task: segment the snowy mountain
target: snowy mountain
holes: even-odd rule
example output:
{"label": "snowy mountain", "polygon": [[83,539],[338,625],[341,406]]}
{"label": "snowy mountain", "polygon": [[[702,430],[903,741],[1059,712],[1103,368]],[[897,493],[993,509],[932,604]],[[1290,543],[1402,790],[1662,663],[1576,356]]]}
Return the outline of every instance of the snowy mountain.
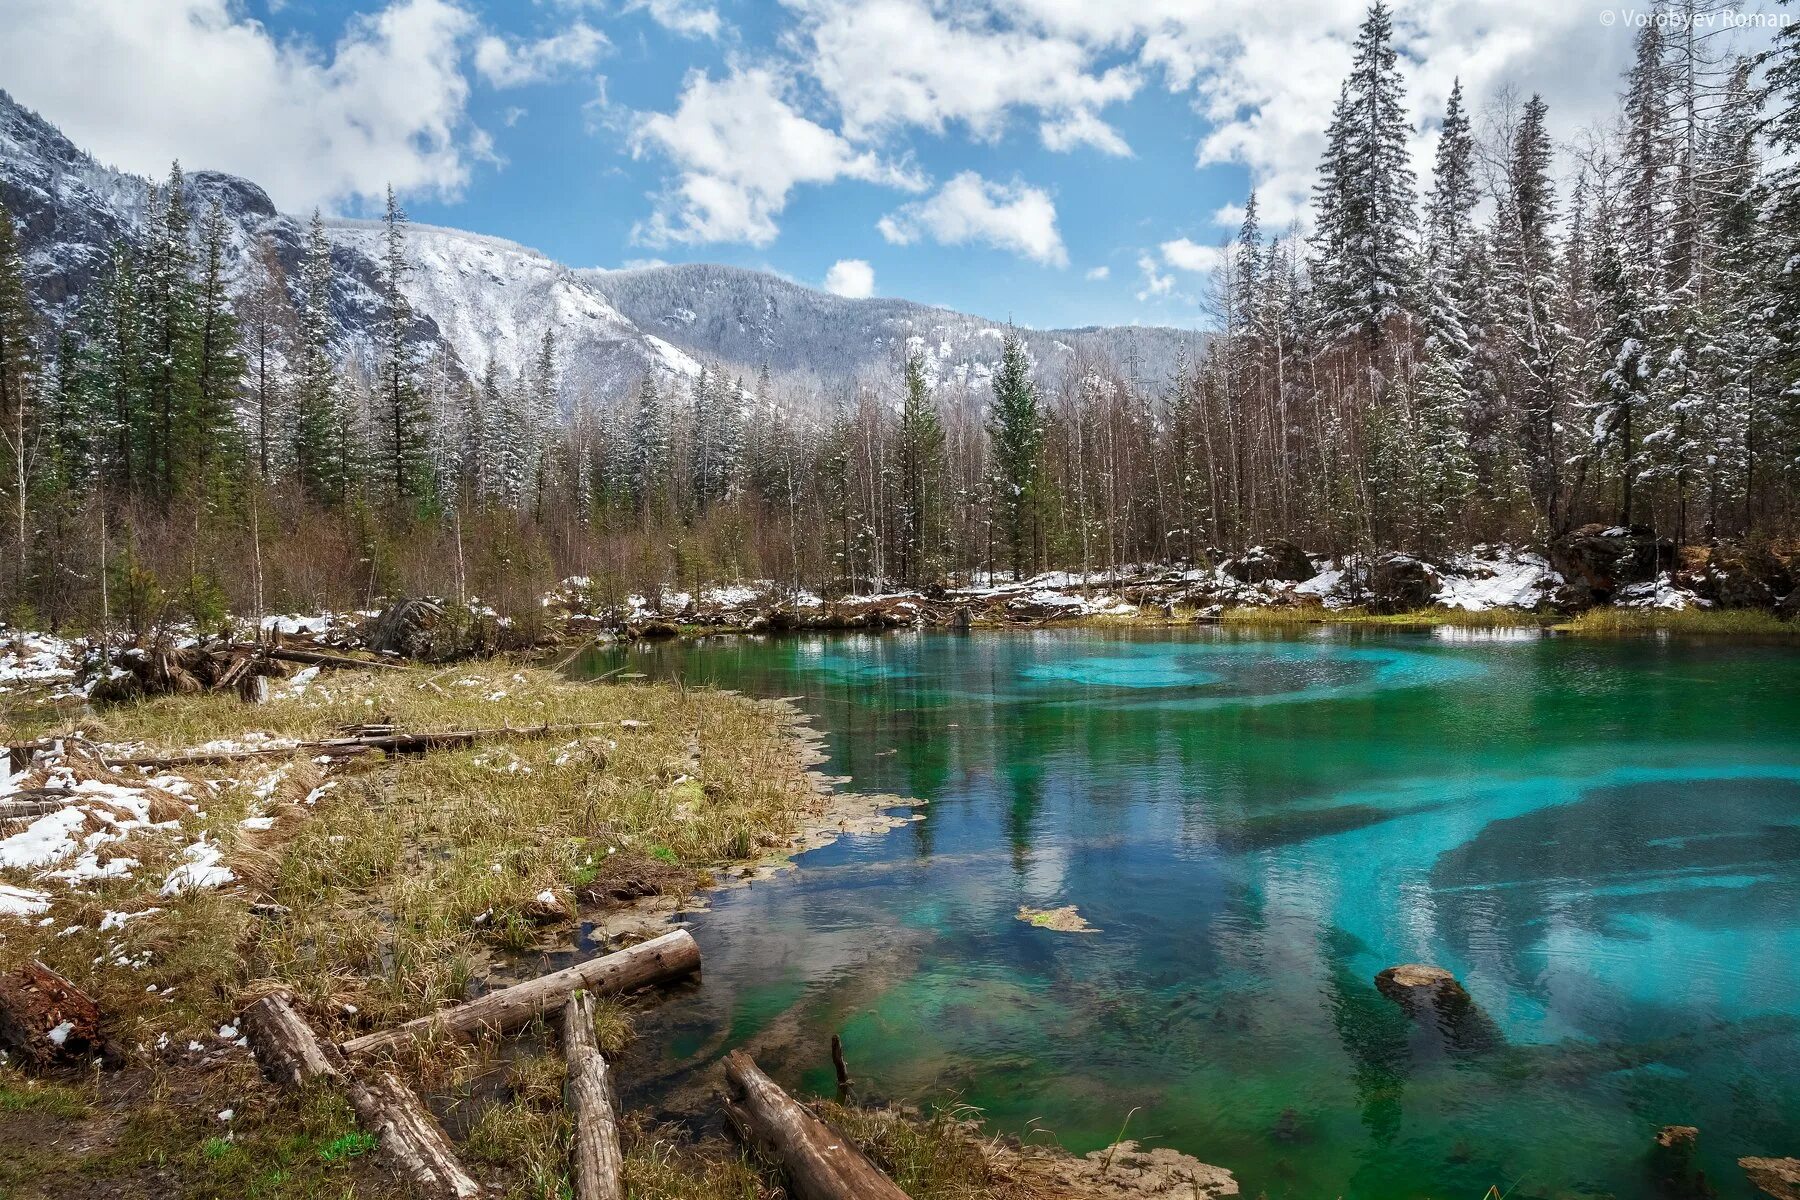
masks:
{"label": "snowy mountain", "polygon": [[[711,264],[682,264],[609,271],[581,271],[636,325],[700,357],[749,366],[766,363],[778,374],[809,375],[822,382],[891,368],[915,347],[925,355],[932,382],[983,383],[998,361],[1005,327],[992,320],[900,299],[849,299],[812,289],[768,273]],[[1089,327],[1080,329],[1018,330],[1039,370],[1053,379],[1069,366],[1105,359],[1151,383],[1171,378],[1180,352],[1195,360],[1203,353],[1209,334],[1163,327]]]}
{"label": "snowy mountain", "polygon": [[[824,383],[890,370],[910,347],[925,351],[933,380],[980,383],[998,360],[1003,330],[992,321],[899,299],[843,299],[766,273],[701,264],[610,271],[568,268],[527,247],[475,233],[413,224],[407,232],[412,271],[405,286],[417,316],[411,339],[423,349],[441,347],[469,378],[479,377],[492,359],[501,376],[515,375],[534,359],[545,330],[554,333],[566,394],[620,394],[647,371],[666,377],[691,378],[707,360],[750,375],[766,363],[779,374]],[[142,237],[152,183],[96,162],[49,123],[0,90],[0,197],[19,227],[30,285],[40,305],[62,317],[105,275],[115,244]],[[235,277],[241,282],[260,247],[271,249],[296,297],[305,231],[302,218],[278,212],[267,193],[250,180],[212,171],[195,171],[185,178],[196,211],[218,199],[228,219]],[[1050,376],[1101,354],[1152,383],[1170,376],[1179,351],[1198,357],[1208,335],[1163,328],[1094,328],[1020,332],[1040,369]],[[339,220],[326,223],[333,250],[332,308],[340,356],[370,363],[382,309],[378,289],[379,223]]]}

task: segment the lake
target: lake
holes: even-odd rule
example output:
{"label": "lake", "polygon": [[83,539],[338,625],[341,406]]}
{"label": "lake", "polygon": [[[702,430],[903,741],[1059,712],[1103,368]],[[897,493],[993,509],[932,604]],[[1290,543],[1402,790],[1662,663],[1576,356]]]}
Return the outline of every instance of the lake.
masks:
{"label": "lake", "polygon": [[[996,1128],[1086,1151],[1125,1136],[1233,1169],[1246,1196],[1458,1197],[1651,1195],[1646,1150],[1663,1124],[1698,1125],[1705,1169],[1723,1196],[1749,1196],[1738,1155],[1800,1155],[1800,653],[1790,647],[1719,641],[1575,639],[1520,631],[1369,632],[1343,627],[1294,632],[1072,630],[711,639],[596,652],[584,665],[794,698],[827,736],[828,771],[853,777],[853,788],[926,798],[923,820],[881,836],[850,838],[801,858],[798,872],[719,896],[691,925],[706,954],[704,982],[641,1020],[650,1056],[633,1089],[652,1105],[743,1044],[786,1086],[830,1094],[829,1034],[841,1031],[861,1097],[974,1105]],[[1436,963],[1461,979],[1495,1036],[1466,1043],[1411,1020],[1373,984],[1385,966]],[[1018,920],[1018,909],[1071,906],[1098,932],[1057,932]]]}

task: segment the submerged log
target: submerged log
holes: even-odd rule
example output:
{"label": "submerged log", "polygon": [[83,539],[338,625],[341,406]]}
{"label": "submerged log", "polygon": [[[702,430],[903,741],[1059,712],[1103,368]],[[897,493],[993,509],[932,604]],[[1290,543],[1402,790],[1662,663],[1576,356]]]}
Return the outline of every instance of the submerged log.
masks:
{"label": "submerged log", "polygon": [[742,1139],[775,1158],[784,1168],[798,1200],[906,1200],[906,1194],[842,1134],[813,1115],[776,1085],[744,1051],[733,1051],[726,1059],[725,1070],[729,1093],[724,1105],[728,1117]]}
{"label": "submerged log", "polygon": [[468,1200],[482,1195],[482,1189],[460,1163],[449,1140],[415,1093],[391,1073],[382,1072],[370,1083],[353,1082],[348,1089],[350,1101],[364,1127],[380,1139],[380,1152],[392,1168],[412,1182],[411,1194],[435,1200]]}
{"label": "submerged log", "polygon": [[623,1163],[607,1064],[596,1043],[593,1029],[595,1009],[593,993],[579,989],[568,996],[563,1009],[563,1033],[566,1068],[565,1105],[572,1123],[571,1166],[574,1200],[624,1200]]}
{"label": "submerged log", "polygon": [[253,1055],[267,1078],[288,1087],[296,1087],[318,1079],[341,1081],[342,1073],[331,1059],[307,1022],[293,1009],[289,996],[283,993],[274,993],[260,999],[244,1011],[240,1020]]}
{"label": "submerged log", "polygon": [[111,1054],[100,1031],[101,1015],[96,1003],[73,983],[37,960],[29,960],[15,970],[0,976],[0,1043],[28,1063],[40,1067],[76,1060],[92,1053]]}
{"label": "submerged log", "polygon": [[698,945],[686,930],[675,930],[656,939],[522,983],[491,992],[462,1004],[408,1022],[392,1029],[359,1037],[342,1044],[343,1052],[353,1056],[368,1055],[436,1031],[467,1038],[483,1031],[506,1032],[554,1009],[571,992],[581,987],[600,995],[616,994],[679,978],[700,969],[701,957]]}

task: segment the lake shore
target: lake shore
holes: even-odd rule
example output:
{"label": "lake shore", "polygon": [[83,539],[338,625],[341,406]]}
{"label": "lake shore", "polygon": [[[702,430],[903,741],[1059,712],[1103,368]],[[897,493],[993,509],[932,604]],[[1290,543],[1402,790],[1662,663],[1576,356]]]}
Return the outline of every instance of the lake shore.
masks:
{"label": "lake shore", "polygon": [[[287,991],[321,1034],[335,1041],[427,1013],[469,991],[536,974],[547,964],[655,934],[721,887],[743,886],[790,867],[794,856],[844,835],[881,832],[913,819],[903,798],[846,793],[817,771],[819,736],[791,704],[643,682],[600,687],[499,660],[439,671],[303,671],[275,682],[270,702],[249,708],[229,694],[162,697],[69,717],[42,708],[13,723],[12,741],[79,735],[45,751],[9,788],[17,795],[69,790],[82,826],[58,846],[46,816],[0,828],[0,878],[7,886],[0,974],[40,960],[90,994],[104,1015],[118,1070],[0,1068],[0,1140],[19,1149],[0,1174],[14,1195],[404,1195],[376,1163],[375,1146],[342,1099],[321,1088],[282,1094],[261,1080],[239,1030],[239,1012],[262,994]],[[390,1064],[425,1097],[495,1195],[557,1195],[566,1163],[560,1056],[530,1029],[522,1039],[397,1051]],[[1087,1160],[995,1141],[963,1117],[831,1109],[917,1197],[1153,1196],[1192,1162],[1144,1158],[1144,1190],[1119,1190],[1119,1179],[1081,1181]],[[627,1177],[637,1197],[761,1195],[766,1172],[723,1139],[664,1130],[636,1116],[625,1122]],[[553,722],[569,734],[485,740],[410,756],[319,762],[302,743],[358,727],[530,729]],[[603,1050],[629,1054],[633,1009],[651,997],[602,1003],[596,1025]],[[224,760],[126,768],[120,758],[169,760],[196,747]],[[1191,1164],[1215,1183],[1229,1175]]]}

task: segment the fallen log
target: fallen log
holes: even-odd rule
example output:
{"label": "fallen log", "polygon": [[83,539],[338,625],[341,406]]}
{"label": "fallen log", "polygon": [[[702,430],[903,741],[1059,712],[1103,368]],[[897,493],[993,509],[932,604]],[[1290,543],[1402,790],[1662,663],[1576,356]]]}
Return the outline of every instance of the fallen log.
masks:
{"label": "fallen log", "polygon": [[11,1050],[27,1063],[40,1067],[71,1061],[96,1052],[111,1058],[114,1053],[101,1034],[101,1015],[95,1001],[70,981],[36,959],[27,961],[17,969],[0,976],[0,1045]]}
{"label": "fallen log", "polygon": [[478,998],[405,1023],[390,1030],[365,1035],[343,1043],[342,1050],[353,1058],[388,1049],[429,1033],[444,1033],[463,1038],[482,1032],[506,1032],[550,1011],[575,989],[587,989],[598,995],[616,994],[678,978],[700,969],[701,957],[698,945],[686,930],[676,930],[645,943],[575,965],[527,982],[490,992]]}
{"label": "fallen log", "polygon": [[343,669],[381,669],[406,671],[416,669],[409,664],[373,659],[364,659],[318,651],[282,646],[260,646],[254,643],[242,643],[233,648],[255,653],[259,653],[273,660],[298,664]]}
{"label": "fallen log", "polygon": [[776,1085],[744,1051],[734,1051],[724,1061],[728,1092],[724,1110],[742,1139],[776,1159],[786,1172],[797,1200],[906,1200],[906,1194],[842,1134],[813,1115]]}
{"label": "fallen log", "polygon": [[283,993],[274,993],[260,999],[243,1012],[240,1021],[253,1055],[267,1078],[288,1087],[296,1087],[318,1079],[340,1081],[344,1077],[310,1027],[294,1010],[289,997]]}
{"label": "fallen log", "polygon": [[527,727],[499,727],[430,732],[370,734],[286,742],[276,745],[242,747],[217,750],[190,750],[165,753],[110,757],[105,760],[108,766],[171,768],[195,765],[211,765],[248,760],[299,756],[343,758],[378,752],[397,754],[422,753],[430,749],[465,748],[484,740],[533,739],[587,731],[612,726],[604,722]]}
{"label": "fallen log", "polygon": [[584,989],[570,993],[563,1008],[564,1055],[566,1064],[565,1105],[572,1123],[571,1168],[574,1200],[624,1200],[623,1165],[607,1064],[596,1043],[594,1032],[594,996]]}
{"label": "fallen log", "polygon": [[411,1194],[435,1200],[468,1200],[482,1196],[482,1189],[458,1161],[453,1146],[415,1093],[390,1072],[380,1072],[372,1083],[353,1082],[348,1089],[350,1101],[365,1129],[379,1138],[381,1155],[414,1185]]}
{"label": "fallen log", "polygon": [[440,1200],[464,1200],[482,1195],[481,1188],[461,1165],[450,1142],[414,1092],[393,1075],[384,1071],[371,1083],[348,1079],[333,1058],[333,1050],[320,1042],[308,1023],[294,1010],[287,994],[273,993],[249,1006],[240,1017],[254,1057],[267,1079],[292,1089],[321,1079],[344,1087],[364,1129],[379,1139],[380,1153],[394,1170],[410,1182],[409,1194]]}

